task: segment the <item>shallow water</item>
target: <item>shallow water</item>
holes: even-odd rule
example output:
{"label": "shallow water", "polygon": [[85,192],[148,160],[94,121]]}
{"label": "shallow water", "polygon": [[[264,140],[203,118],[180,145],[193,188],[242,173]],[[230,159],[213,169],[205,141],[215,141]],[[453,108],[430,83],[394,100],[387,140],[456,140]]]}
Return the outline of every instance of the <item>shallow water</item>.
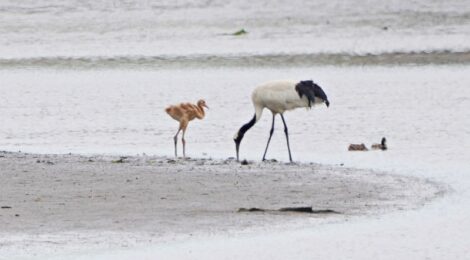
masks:
{"label": "shallow water", "polygon": [[[0,110],[2,115],[0,126],[0,149],[47,153],[69,153],[153,154],[170,156],[174,153],[172,137],[177,129],[177,122],[164,113],[164,109],[167,105],[185,101],[195,102],[200,98],[205,98],[210,108],[205,119],[191,121],[187,134],[188,156],[224,158],[234,156],[233,136],[240,126],[251,118],[253,111],[250,95],[251,91],[257,84],[274,78],[313,79],[325,90],[331,101],[330,109],[320,105],[309,111],[302,109],[286,113],[294,159],[319,162],[341,163],[350,158],[368,158],[379,160],[395,156],[408,160],[433,158],[444,161],[451,157],[453,161],[465,163],[469,156],[462,151],[468,146],[470,124],[467,111],[470,106],[470,93],[467,87],[470,77],[469,66],[409,66],[403,67],[322,67],[283,69],[225,69],[137,71],[133,70],[65,71],[58,70],[10,71],[0,71],[3,83],[0,87]],[[267,139],[271,118],[270,112],[265,110],[262,120],[248,133],[242,144],[241,155],[249,159],[260,159]],[[388,138],[390,150],[385,153],[352,154],[345,151],[349,143],[378,143],[383,136]],[[287,161],[287,155],[282,124],[279,117],[268,156]]]}
{"label": "shallow water", "polygon": [[[119,57],[176,55],[181,56],[220,54],[224,55],[290,53],[345,53],[352,54],[448,50],[452,52],[469,50],[470,34],[470,6],[466,0],[440,1],[408,1],[404,0],[382,1],[343,1],[339,0],[301,1],[231,1],[156,1],[151,0],[125,1],[79,1],[75,0],[57,1],[20,1],[7,0],[0,3],[0,34],[0,62],[12,58],[53,57]],[[230,35],[243,28],[249,33],[238,37]]]}

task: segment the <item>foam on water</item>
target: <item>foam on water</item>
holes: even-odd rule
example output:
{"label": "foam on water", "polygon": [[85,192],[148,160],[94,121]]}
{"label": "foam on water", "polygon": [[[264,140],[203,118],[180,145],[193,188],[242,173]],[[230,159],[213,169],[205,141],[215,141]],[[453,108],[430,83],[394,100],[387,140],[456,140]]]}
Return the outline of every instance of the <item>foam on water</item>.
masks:
{"label": "foam on water", "polygon": [[470,64],[470,51],[461,52],[439,51],[432,52],[397,52],[377,54],[373,54],[323,53],[312,54],[307,53],[295,54],[280,53],[274,54],[251,54],[213,55],[161,56],[102,56],[80,57],[44,57],[0,59],[0,69],[43,68],[63,69],[70,70],[97,69],[178,69],[237,67],[273,67],[277,68],[286,67],[299,67],[325,65],[335,65],[339,66],[346,65],[373,65],[436,64]]}

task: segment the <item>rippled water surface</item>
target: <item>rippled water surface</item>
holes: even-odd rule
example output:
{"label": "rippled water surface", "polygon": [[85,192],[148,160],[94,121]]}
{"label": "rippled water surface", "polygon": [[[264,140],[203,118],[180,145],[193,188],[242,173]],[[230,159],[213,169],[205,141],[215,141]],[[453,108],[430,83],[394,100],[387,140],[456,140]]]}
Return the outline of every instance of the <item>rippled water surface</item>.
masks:
{"label": "rippled water surface", "polygon": [[[331,102],[330,109],[322,105],[309,110],[299,109],[285,114],[290,130],[294,159],[337,162],[352,155],[345,151],[350,142],[378,142],[382,136],[388,137],[391,149],[386,155],[395,154],[406,158],[431,154],[444,160],[447,156],[463,160],[468,155],[452,148],[468,140],[470,125],[467,117],[470,106],[470,94],[467,84],[470,80],[469,66],[451,66],[397,67],[323,67],[280,69],[208,69],[123,71],[119,70],[83,71],[0,71],[2,80],[0,102],[0,148],[10,150],[68,153],[100,153],[129,154],[146,153],[172,156],[173,152],[172,137],[177,129],[177,122],[164,113],[166,105],[187,101],[195,102],[200,98],[204,98],[210,107],[204,120],[191,121],[187,135],[188,155],[199,157],[222,157],[234,156],[233,136],[240,126],[250,120],[254,111],[249,94],[258,83],[277,78],[312,78],[325,89]],[[265,110],[262,120],[247,134],[242,146],[242,156],[252,159],[261,159],[271,122],[270,112]],[[269,157],[287,160],[285,141],[281,122],[278,117],[277,127],[270,150]],[[380,153],[366,155],[380,160]]]}
{"label": "rippled water surface", "polygon": [[[300,110],[287,114],[295,153],[306,158],[321,151],[325,152],[342,151],[349,142],[379,140],[383,135],[391,136],[390,142],[410,142],[406,135],[440,141],[436,135],[445,134],[454,142],[463,137],[447,129],[459,130],[466,135],[465,127],[454,122],[462,122],[464,110],[468,107],[467,75],[470,58],[470,6],[467,1],[275,1],[76,1],[0,1],[0,91],[0,148],[5,149],[48,152],[91,152],[172,154],[171,137],[176,129],[176,123],[163,112],[169,104],[205,98],[211,107],[203,121],[191,123],[188,137],[192,156],[232,156],[233,144],[231,138],[240,125],[249,119],[253,111],[249,95],[256,85],[271,79],[313,79],[323,86],[332,101],[331,109],[321,107],[308,112]],[[263,121],[247,137],[248,155],[255,159],[264,144],[270,117],[265,115]],[[232,34],[242,28],[248,33],[237,36]],[[428,120],[433,124],[445,119],[446,123],[429,127]],[[283,154],[283,146],[279,146],[278,155]]]}
{"label": "rippled water surface", "polygon": [[[11,58],[66,57],[125,57],[213,55],[246,55],[346,53],[350,55],[371,53],[441,51],[461,52],[469,50],[470,34],[470,6],[466,0],[442,1],[408,1],[404,0],[382,1],[299,1],[161,1],[144,0],[136,1],[79,1],[75,0],[57,1],[20,1],[6,0],[0,2],[0,64]],[[239,36],[230,35],[243,28],[249,33]]]}

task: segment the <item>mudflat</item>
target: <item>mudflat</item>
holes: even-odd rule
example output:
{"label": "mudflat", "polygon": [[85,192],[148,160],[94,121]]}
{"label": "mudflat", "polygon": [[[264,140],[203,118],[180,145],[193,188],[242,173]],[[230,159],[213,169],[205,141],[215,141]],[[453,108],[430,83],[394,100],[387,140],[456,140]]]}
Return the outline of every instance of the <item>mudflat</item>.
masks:
{"label": "mudflat", "polygon": [[[0,250],[10,250],[18,253],[18,247],[26,253],[29,247],[53,242],[56,246],[65,246],[75,243],[95,243],[98,239],[100,246],[108,247],[105,235],[132,234],[132,244],[146,243],[171,237],[190,235],[194,233],[217,233],[305,220],[313,221],[331,218],[339,221],[358,215],[373,214],[419,207],[444,192],[444,188],[438,184],[422,179],[360,169],[347,168],[340,165],[326,165],[299,163],[289,164],[272,161],[241,164],[232,159],[179,159],[141,155],[129,157],[112,156],[48,155],[0,152],[0,234]],[[317,214],[277,210],[292,207],[311,207]],[[264,211],[247,211],[242,209],[260,208]],[[53,234],[68,234],[66,239]],[[118,239],[121,246],[126,244],[126,240]]]}

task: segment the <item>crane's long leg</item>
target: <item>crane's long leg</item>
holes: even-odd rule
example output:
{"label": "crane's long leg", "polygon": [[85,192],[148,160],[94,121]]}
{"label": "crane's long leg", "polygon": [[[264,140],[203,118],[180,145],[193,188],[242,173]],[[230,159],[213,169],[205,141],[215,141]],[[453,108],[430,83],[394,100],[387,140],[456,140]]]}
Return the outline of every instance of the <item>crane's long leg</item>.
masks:
{"label": "crane's long leg", "polygon": [[274,131],[275,113],[274,115],[273,113],[272,126],[270,131],[270,135],[268,139],[268,140],[262,160],[263,160],[264,162],[265,158],[268,148],[269,144]]}
{"label": "crane's long leg", "polygon": [[288,129],[284,118],[282,113],[280,114],[284,125],[284,131],[286,136],[287,144],[289,155],[290,162],[292,162],[292,158],[290,149],[289,140],[288,133]]}
{"label": "crane's long leg", "polygon": [[175,154],[175,159],[177,156],[177,140],[180,130],[181,132],[181,127],[180,127],[177,132],[175,136],[174,137]]}

